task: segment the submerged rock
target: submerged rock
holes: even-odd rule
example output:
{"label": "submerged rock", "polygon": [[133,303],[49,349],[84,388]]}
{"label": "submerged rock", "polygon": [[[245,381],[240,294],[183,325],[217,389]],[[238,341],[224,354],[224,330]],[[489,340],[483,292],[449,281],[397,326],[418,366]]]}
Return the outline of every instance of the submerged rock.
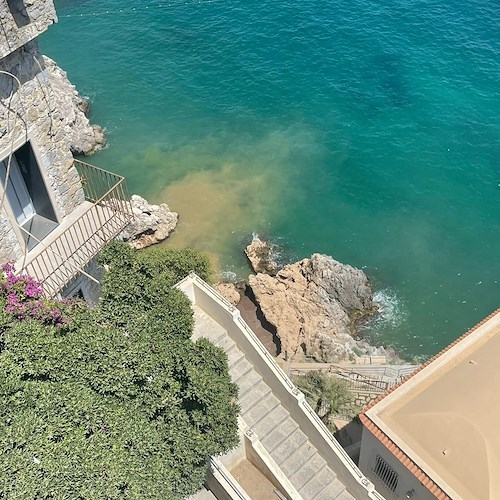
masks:
{"label": "submerged rock", "polygon": [[274,261],[272,257],[274,246],[262,240],[258,236],[254,236],[251,244],[246,247],[245,252],[253,268],[256,273],[262,273],[274,276],[278,272],[279,268],[278,264]]}
{"label": "submerged rock", "polygon": [[381,354],[381,348],[373,348],[365,342],[355,340],[353,336],[360,321],[376,313],[377,307],[373,300],[373,293],[367,276],[360,270],[336,261],[330,256],[314,254],[310,258],[284,267],[273,276],[261,273],[249,277],[249,284],[267,321],[276,327],[277,334],[281,341],[283,355],[289,358],[294,357],[311,356],[321,362],[336,362],[352,359],[360,354]]}
{"label": "submerged rock", "polygon": [[178,213],[170,211],[167,204],[154,205],[150,204],[143,198],[137,195],[132,195],[131,200],[132,210],[134,214],[134,218],[131,223],[127,226],[121,235],[123,240],[136,249],[141,249],[155,244],[166,239],[175,228],[178,220]]}
{"label": "submerged rock", "polygon": [[51,108],[55,118],[65,121],[66,134],[70,138],[70,146],[71,152],[75,155],[89,155],[105,146],[105,136],[104,131],[99,125],[91,125],[87,116],[89,109],[89,105],[88,101],[79,95],[74,85],[68,80],[66,72],[59,67],[53,60],[43,55],[44,64],[50,85],[51,91],[49,96]]}

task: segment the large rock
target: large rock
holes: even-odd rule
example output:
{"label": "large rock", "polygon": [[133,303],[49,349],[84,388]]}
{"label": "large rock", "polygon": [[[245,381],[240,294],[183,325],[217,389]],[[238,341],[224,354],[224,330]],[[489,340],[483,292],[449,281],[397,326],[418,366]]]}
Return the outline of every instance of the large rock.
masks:
{"label": "large rock", "polygon": [[141,249],[155,244],[167,238],[177,225],[178,215],[176,212],[171,212],[167,204],[153,205],[149,204],[145,199],[137,195],[132,195],[131,200],[132,210],[134,214],[134,218],[121,234],[121,238],[134,248]]}
{"label": "large rock", "polygon": [[275,326],[282,345],[282,352],[285,357],[297,359],[305,355],[311,356],[321,362],[337,362],[354,358],[358,354],[380,354],[380,349],[370,347],[366,342],[355,340],[353,336],[360,321],[376,312],[376,306],[373,300],[372,290],[368,278],[361,270],[340,263],[327,255],[313,254],[311,258],[283,267],[274,277],[261,273],[249,277],[249,284],[266,319]]}
{"label": "large rock", "polygon": [[75,155],[89,155],[104,147],[105,143],[105,135],[103,129],[97,125],[91,125],[87,116],[89,109],[89,103],[79,95],[74,85],[68,80],[66,72],[61,69],[54,61],[46,56],[42,57],[52,92],[49,98],[55,102],[52,103],[58,111],[58,115],[64,120],[67,136],[71,138],[70,143],[71,152]]}
{"label": "large rock", "polygon": [[241,298],[241,292],[237,285],[233,283],[226,282],[222,282],[214,285],[214,287],[222,296],[224,298],[230,303],[235,306],[240,302]]}
{"label": "large rock", "polygon": [[261,240],[258,236],[254,236],[251,244],[246,247],[245,252],[253,268],[256,273],[262,273],[271,275],[275,275],[279,269],[278,264],[273,259],[273,252],[274,250],[273,245]]}

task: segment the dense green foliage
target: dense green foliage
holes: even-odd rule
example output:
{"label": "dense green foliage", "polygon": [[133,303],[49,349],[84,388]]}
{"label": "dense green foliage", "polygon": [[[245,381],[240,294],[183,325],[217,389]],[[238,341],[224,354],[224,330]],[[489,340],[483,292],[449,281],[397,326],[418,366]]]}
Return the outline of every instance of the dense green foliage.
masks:
{"label": "dense green foliage", "polygon": [[332,431],[336,430],[334,425],[331,422],[331,417],[337,413],[344,415],[349,415],[353,417],[356,413],[353,407],[353,397],[347,388],[347,384],[342,380],[319,371],[313,371],[301,376],[297,376],[293,377],[293,381],[304,394],[308,402],[322,420]]}
{"label": "dense green foliage", "polygon": [[181,249],[169,249],[153,247],[146,250],[142,253],[147,260],[152,264],[157,266],[161,269],[170,271],[177,281],[178,281],[186,276],[190,271],[194,271],[203,279],[208,282],[212,282],[212,272],[210,262],[207,255],[196,249],[191,248]]}
{"label": "dense green foliage", "polygon": [[58,326],[44,324],[37,319],[19,320],[2,308],[0,325],[2,338],[0,358],[0,489],[2,498],[183,498],[200,487],[204,478],[208,456],[228,450],[237,443],[237,387],[230,381],[225,353],[205,340],[190,341],[193,321],[189,300],[172,286],[188,267],[202,273],[206,265],[199,255],[187,252],[185,260],[181,251],[139,253],[122,244],[113,244],[102,253],[101,260],[107,267],[101,304],[91,311],[82,303],[60,304],[68,321]]}

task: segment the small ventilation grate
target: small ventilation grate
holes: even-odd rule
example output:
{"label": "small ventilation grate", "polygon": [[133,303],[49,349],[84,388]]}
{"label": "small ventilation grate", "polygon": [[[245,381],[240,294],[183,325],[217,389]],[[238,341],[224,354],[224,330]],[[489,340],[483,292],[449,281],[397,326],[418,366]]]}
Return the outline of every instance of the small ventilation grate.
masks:
{"label": "small ventilation grate", "polygon": [[396,490],[398,483],[399,476],[391,466],[379,455],[377,455],[375,465],[373,471],[378,478],[393,492]]}

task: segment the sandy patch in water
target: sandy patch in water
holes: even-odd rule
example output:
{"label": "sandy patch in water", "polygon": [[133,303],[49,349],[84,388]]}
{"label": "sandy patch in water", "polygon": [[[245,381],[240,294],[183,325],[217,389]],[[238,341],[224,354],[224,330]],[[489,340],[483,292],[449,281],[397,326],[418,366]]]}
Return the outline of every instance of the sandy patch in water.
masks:
{"label": "sandy patch in water", "polygon": [[285,217],[293,216],[293,209],[304,195],[301,185],[301,179],[306,163],[301,159],[310,153],[310,145],[315,143],[313,134],[299,125],[281,130],[276,130],[258,137],[231,137],[231,153],[221,150],[220,138],[215,148],[212,137],[180,149],[171,158],[170,169],[182,175],[173,180],[155,196],[155,202],[165,202],[180,215],[177,230],[164,244],[178,248],[188,246],[198,248],[208,253],[220,263],[222,269],[235,272],[239,277],[247,277],[249,269],[242,249],[249,243],[254,232],[274,236],[273,226]]}

